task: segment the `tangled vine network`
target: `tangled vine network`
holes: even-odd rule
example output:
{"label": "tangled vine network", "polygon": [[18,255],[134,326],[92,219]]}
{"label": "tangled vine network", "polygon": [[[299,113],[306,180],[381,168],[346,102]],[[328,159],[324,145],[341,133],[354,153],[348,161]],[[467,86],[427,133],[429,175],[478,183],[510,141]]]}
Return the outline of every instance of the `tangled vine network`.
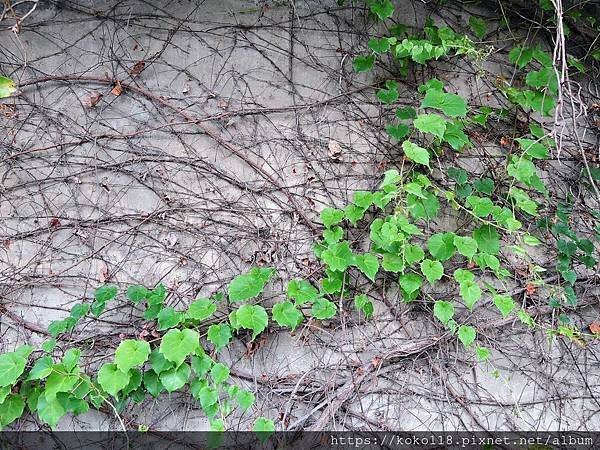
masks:
{"label": "tangled vine network", "polygon": [[599,390],[600,94],[600,7],[593,2],[560,0],[467,2],[366,0],[362,1],[102,1],[5,1],[0,18],[0,343],[0,428],[19,430],[273,430],[599,430]]}

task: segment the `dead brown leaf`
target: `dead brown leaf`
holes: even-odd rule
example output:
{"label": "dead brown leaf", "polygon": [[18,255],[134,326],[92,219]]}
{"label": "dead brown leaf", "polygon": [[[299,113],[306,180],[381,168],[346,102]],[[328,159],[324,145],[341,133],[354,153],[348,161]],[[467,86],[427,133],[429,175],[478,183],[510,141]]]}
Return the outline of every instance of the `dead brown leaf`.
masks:
{"label": "dead brown leaf", "polygon": [[338,160],[341,159],[342,151],[341,145],[336,141],[334,140],[330,140],[328,146],[328,154],[330,158],[334,160]]}
{"label": "dead brown leaf", "polygon": [[130,76],[134,77],[138,75],[144,70],[145,66],[145,61],[143,60],[139,60],[141,61],[136,62],[130,71]]}
{"label": "dead brown leaf", "polygon": [[95,107],[100,101],[103,97],[103,94],[102,94],[98,92],[94,92],[88,97],[83,101],[84,105],[88,107]]}
{"label": "dead brown leaf", "polygon": [[8,119],[11,119],[17,116],[16,108],[14,105],[4,104],[0,104],[0,110],[1,110],[4,117]]}
{"label": "dead brown leaf", "polygon": [[589,326],[589,328],[592,334],[597,335],[597,336],[600,335],[600,324],[596,322],[592,322]]}
{"label": "dead brown leaf", "polygon": [[105,265],[100,271],[99,278],[101,283],[103,283],[109,279],[110,277],[110,273],[107,267]]}
{"label": "dead brown leaf", "polygon": [[119,96],[122,94],[123,90],[123,89],[119,80],[117,80],[115,85],[111,91],[111,95],[112,94],[115,96]]}
{"label": "dead brown leaf", "polygon": [[526,293],[531,296],[532,295],[536,292],[537,288],[533,284],[529,283],[526,286]]}

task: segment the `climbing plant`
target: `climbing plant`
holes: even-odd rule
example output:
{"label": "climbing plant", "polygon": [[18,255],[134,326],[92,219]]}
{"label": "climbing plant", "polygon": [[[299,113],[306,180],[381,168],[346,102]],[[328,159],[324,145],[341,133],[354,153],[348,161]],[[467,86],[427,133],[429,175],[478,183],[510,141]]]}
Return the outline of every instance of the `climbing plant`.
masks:
{"label": "climbing plant", "polygon": [[[463,169],[451,167],[441,173],[448,183],[439,183],[431,172],[444,152],[464,152],[473,146],[468,131],[488,127],[490,120],[506,120],[509,110],[483,105],[473,106],[435,77],[417,87],[418,103],[398,106],[400,84],[397,79],[385,80],[374,94],[383,107],[395,109],[386,130],[402,158],[397,168],[386,171],[376,190],[355,192],[351,202],[342,208],[327,207],[320,212],[323,233],[314,246],[314,253],[323,266],[321,279],[292,279],[279,300],[269,308],[261,302],[261,293],[278,274],[273,267],[255,267],[233,279],[226,291],[192,301],[185,311],[166,306],[166,287],[129,286],[124,295],[132,307],[141,308],[144,320],[156,322],[157,338],[124,339],[118,344],[111,359],[94,368],[94,374],[87,373],[80,364],[83,348],[57,349],[57,342],[86,316],[98,318],[109,303],[120,296],[117,286],[105,285],[96,289],[93,302],[74,304],[68,317],[52,322],[47,329],[51,337],[38,350],[27,344],[0,356],[0,428],[6,427],[28,411],[53,428],[65,414],[84,414],[90,407],[110,409],[117,417],[129,402],[139,403],[162,394],[186,390],[199,404],[216,432],[226,429],[226,419],[236,408],[247,414],[254,404],[255,394],[233,383],[229,367],[214,358],[238,336],[253,340],[273,325],[294,330],[307,319],[329,320],[350,303],[369,320],[376,312],[370,292],[351,289],[351,278],[362,277],[374,284],[385,278],[396,283],[402,302],[422,301],[444,330],[483,361],[488,359],[492,350],[478,344],[477,326],[456,313],[460,305],[472,312],[488,297],[502,319],[511,315],[529,327],[542,327],[512,296],[508,281],[514,275],[501,261],[500,254],[507,251],[530,262],[534,285],[544,283],[538,276],[547,269],[531,261],[528,248],[543,245],[543,236],[550,232],[557,244],[559,282],[552,287],[551,306],[561,310],[559,328],[545,327],[550,334],[576,339],[581,335],[561,309],[576,306],[574,261],[590,268],[597,267],[597,249],[591,240],[580,237],[571,229],[569,198],[558,204],[556,215],[552,216],[548,191],[536,167],[552,153],[555,142],[533,121],[525,133],[506,144],[510,147],[500,179],[472,176]],[[422,31],[412,35],[404,24],[387,25],[388,35],[369,40],[367,53],[353,57],[353,66],[357,76],[374,69],[381,57],[390,56],[397,62],[398,76],[406,76],[412,64],[421,65],[443,57],[483,59],[489,54],[488,46],[478,46],[472,38],[428,21]],[[550,53],[520,44],[509,51],[508,59],[524,78],[523,88],[500,80],[496,86],[517,109],[551,115],[560,88]],[[446,206],[469,218],[469,226],[430,233],[428,225]],[[370,14],[383,23],[391,18],[395,9],[389,0],[366,0]],[[467,21],[474,37],[481,40],[487,35],[487,23],[473,16]],[[435,299],[429,287],[448,282],[458,295]],[[254,431],[267,433],[276,429],[273,421],[260,416],[255,422]],[[14,94],[16,86],[10,79],[0,76],[0,98]],[[369,227],[368,243],[358,243],[350,238],[355,227]],[[535,230],[522,224],[527,220],[535,220]],[[227,316],[217,313],[223,310],[231,311]]]}

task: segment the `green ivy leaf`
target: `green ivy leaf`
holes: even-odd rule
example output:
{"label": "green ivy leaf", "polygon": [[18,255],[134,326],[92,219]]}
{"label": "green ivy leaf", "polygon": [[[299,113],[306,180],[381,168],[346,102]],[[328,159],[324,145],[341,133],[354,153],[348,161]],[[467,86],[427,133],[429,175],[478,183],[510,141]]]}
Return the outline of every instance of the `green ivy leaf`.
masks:
{"label": "green ivy leaf", "polygon": [[[24,410],[25,404],[21,396],[17,395],[10,395],[4,399],[4,401],[0,403],[0,430],[10,424],[17,419],[22,415]],[[1,95],[1,88],[0,93]]]}
{"label": "green ivy leaf", "polygon": [[460,269],[456,269],[453,275],[456,281],[460,284],[461,284],[466,281],[474,281],[475,278],[473,273],[470,271],[465,269],[459,268]]}
{"label": "green ivy leaf", "polygon": [[[333,228],[327,229],[323,232],[323,238],[327,244],[333,244],[340,241],[343,237],[344,232],[341,226],[335,226]],[[358,220],[362,215],[361,209],[356,207],[356,206],[351,204],[346,207],[345,211],[347,216],[351,222],[355,219]],[[356,212],[351,214],[348,209],[358,209],[361,215],[359,218],[355,217]]]}
{"label": "green ivy leaf", "polygon": [[396,190],[396,185],[401,179],[399,173],[396,169],[392,169],[384,172],[384,179],[381,184],[380,188],[387,192],[390,190]]}
{"label": "green ivy leaf", "polygon": [[538,216],[537,210],[538,204],[530,198],[528,194],[524,191],[513,186],[509,190],[508,194],[511,198],[515,200],[517,207],[523,211],[533,216]]}
{"label": "green ivy leaf", "polygon": [[534,175],[536,175],[536,170],[535,166],[531,160],[522,157],[512,156],[510,160],[510,164],[507,166],[507,170],[508,174],[516,179],[529,186],[531,184],[531,180]]}
{"label": "green ivy leaf", "polygon": [[490,178],[485,177],[475,181],[473,184],[475,188],[478,192],[483,193],[489,195],[491,195],[493,191],[495,186],[494,181]]}
{"label": "green ivy leaf", "polygon": [[46,380],[44,395],[48,400],[52,400],[56,397],[58,393],[71,391],[79,381],[79,376],[75,374],[64,374],[68,371],[62,364],[53,365],[53,370]]}
{"label": "green ivy leaf", "polygon": [[343,281],[343,272],[332,272],[328,273],[328,277],[323,279],[321,282],[322,288],[322,292],[326,294],[332,294],[340,292],[342,287]]}
{"label": "green ivy leaf", "polygon": [[9,386],[13,385],[24,371],[26,365],[27,359],[15,352],[10,352],[8,353],[0,354],[0,387]]}
{"label": "green ivy leaf", "polygon": [[162,371],[167,370],[174,366],[174,363],[166,359],[161,352],[159,348],[154,348],[150,354],[149,359],[152,369],[156,374],[160,374]]}
{"label": "green ivy leaf", "polygon": [[162,338],[159,350],[166,359],[174,363],[178,366],[182,363],[188,355],[195,352],[199,347],[199,334],[195,330],[187,329],[180,330],[174,329],[170,329]]}
{"label": "green ivy leaf", "polygon": [[450,321],[454,315],[454,308],[453,304],[447,301],[440,301],[435,301],[433,311],[436,318],[445,325]]}
{"label": "green ivy leaf", "polygon": [[454,239],[454,244],[459,253],[471,260],[478,250],[477,241],[471,237],[467,237],[455,236]]}
{"label": "green ivy leaf", "polygon": [[470,195],[466,200],[466,202],[471,208],[474,214],[478,217],[487,217],[494,209],[494,204],[490,198],[486,197],[481,197],[474,195]]}
{"label": "green ivy leaf", "polygon": [[443,136],[443,141],[448,142],[453,149],[459,151],[465,146],[470,145],[470,141],[468,137],[464,132],[461,126],[451,123],[447,123],[446,130]]}
{"label": "green ivy leaf", "polygon": [[486,361],[489,359],[490,355],[490,350],[484,347],[477,347],[476,350],[476,355],[479,361]]}
{"label": "green ivy leaf", "polygon": [[526,100],[526,106],[531,108],[547,117],[551,116],[551,112],[554,108],[556,103],[555,102],[554,96],[548,93],[536,90],[529,90],[522,92]]}
{"label": "green ivy leaf", "polygon": [[14,94],[17,90],[16,85],[10,78],[4,76],[0,76],[0,98],[5,98],[10,96]]}
{"label": "green ivy leaf", "polygon": [[77,348],[71,348],[66,351],[63,357],[62,363],[68,372],[72,371],[78,363],[81,355],[81,350]]}
{"label": "green ivy leaf", "polygon": [[342,241],[342,242],[331,245],[324,251],[322,252],[321,259],[327,264],[331,270],[343,272],[354,263],[354,257],[347,241]]}
{"label": "green ivy leaf", "polygon": [[51,356],[46,356],[37,360],[33,367],[30,371],[27,380],[40,380],[46,378],[52,371],[53,364],[53,360]]}
{"label": "green ivy leaf", "polygon": [[[116,297],[118,290],[116,286],[109,285],[105,285],[98,288],[94,294],[96,300],[92,303],[91,310],[93,315],[97,317],[103,312],[106,307],[106,303]],[[75,326],[75,323],[67,325],[64,321],[62,322],[66,324],[64,332],[71,329]]]}
{"label": "green ivy leaf", "polygon": [[280,326],[284,327],[288,327],[292,329],[292,331],[301,323],[304,317],[300,311],[289,300],[284,302],[278,303],[273,306],[272,313],[273,320],[275,320]]}
{"label": "green ivy leaf", "polygon": [[378,54],[382,54],[387,52],[390,48],[390,41],[386,38],[382,38],[380,39],[370,39],[367,44],[370,49],[374,52]]}
{"label": "green ivy leaf", "polygon": [[247,300],[258,296],[263,290],[267,282],[272,278],[275,273],[275,270],[271,268],[261,268],[255,267],[246,273],[235,277],[228,287],[228,297],[231,302],[235,302]]}
{"label": "green ivy leaf", "polygon": [[429,80],[424,84],[419,86],[417,90],[420,93],[426,92],[432,89],[435,90],[442,91],[444,87],[444,84],[439,80],[435,78]]}
{"label": "green ivy leaf", "polygon": [[153,320],[157,318],[163,306],[162,304],[156,304],[152,305],[149,305],[146,309],[143,314],[143,318],[147,320]]}
{"label": "green ivy leaf", "polygon": [[339,223],[345,218],[345,213],[342,209],[326,208],[320,212],[320,218],[323,224],[326,228],[330,228],[331,226]]}
{"label": "green ivy leaf", "polygon": [[352,202],[357,206],[361,208],[366,208],[370,207],[373,203],[373,193],[366,191],[357,191],[353,194],[353,198]]}
{"label": "green ivy leaf", "polygon": [[37,409],[37,413],[39,417],[42,421],[46,423],[53,429],[55,428],[59,421],[67,412],[60,401],[56,398],[48,400],[45,396],[41,395],[38,400]]}
{"label": "green ivy leaf", "polygon": [[377,256],[371,253],[366,253],[364,254],[356,255],[354,261],[358,269],[366,276],[372,281],[375,281],[376,276],[379,269],[379,262]]}
{"label": "green ivy leaf", "polygon": [[169,307],[165,307],[160,310],[157,317],[159,326],[158,329],[160,331],[175,327],[183,320],[183,313],[175,310],[174,308]]}
{"label": "green ivy leaf", "polygon": [[404,260],[400,255],[389,253],[384,253],[383,256],[382,266],[384,270],[388,272],[399,273],[403,271],[405,267]]}
{"label": "green ivy leaf", "polygon": [[365,315],[367,319],[373,316],[374,309],[373,304],[368,298],[366,294],[359,294],[354,299],[354,303],[357,310],[362,311]]}
{"label": "green ivy leaf", "polygon": [[461,325],[458,330],[458,338],[467,349],[474,341],[476,336],[476,331],[473,327],[465,325]]}
{"label": "green ivy leaf", "polygon": [[530,86],[536,88],[548,88],[555,96],[558,90],[558,81],[553,67],[545,67],[537,71],[531,71],[527,74],[526,79],[526,83]]}
{"label": "green ivy leaf", "polygon": [[533,58],[533,49],[529,48],[525,48],[518,46],[520,47],[514,47],[509,53],[508,58],[511,64],[515,64],[519,69],[523,69]]}
{"label": "green ivy leaf", "polygon": [[6,386],[1,388],[0,389],[0,404],[2,404],[6,398],[11,392],[11,386]]}
{"label": "green ivy leaf", "polygon": [[131,368],[143,365],[148,360],[150,353],[150,346],[148,342],[140,340],[127,339],[120,343],[115,353],[115,363],[119,370],[123,372],[128,372]]}
{"label": "green ivy leaf", "polygon": [[425,194],[423,192],[423,188],[419,183],[413,182],[409,182],[411,183],[406,183],[403,187],[404,190],[408,193],[415,195],[415,196],[420,198],[425,199],[427,198]]}
{"label": "green ivy leaf", "polygon": [[215,383],[218,384],[222,383],[228,379],[230,375],[230,371],[225,365],[221,363],[216,363],[218,364],[214,364],[210,372],[212,378]]}
{"label": "green ivy leaf", "polygon": [[113,285],[105,285],[98,288],[95,292],[95,300],[98,302],[105,303],[115,298],[118,292],[118,288]]}
{"label": "green ivy leaf", "polygon": [[428,249],[431,255],[436,259],[441,261],[445,261],[449,259],[454,255],[455,251],[455,247],[454,242],[455,234],[450,232],[444,233],[438,233],[431,236],[428,240]]}
{"label": "green ivy leaf", "polygon": [[465,198],[469,196],[473,191],[472,186],[469,184],[466,184],[462,185],[458,185],[455,190],[457,198]]}
{"label": "green ivy leaf", "polygon": [[236,395],[236,401],[242,411],[246,411],[253,405],[255,401],[255,397],[253,393],[249,391],[245,390],[240,390]]}
{"label": "green ivy leaf", "polygon": [[[344,209],[345,217],[349,220],[352,225],[356,225],[363,217],[366,209],[357,206],[353,204],[348,204]],[[332,230],[325,230],[323,235],[327,243],[331,243],[339,241],[343,235],[343,229],[340,227],[334,227],[334,229],[337,229],[336,237],[334,240],[328,239],[328,233],[332,233]]]}
{"label": "green ivy leaf", "polygon": [[190,367],[187,363],[183,363],[177,367],[160,373],[159,378],[162,385],[169,393],[177,390],[182,388],[188,382],[191,371]]}
{"label": "green ivy leaf", "polygon": [[135,304],[136,304],[145,299],[146,299],[150,291],[145,287],[141,285],[131,285],[127,290],[127,297]]}
{"label": "green ivy leaf", "polygon": [[478,228],[473,231],[473,237],[477,243],[478,248],[482,252],[494,255],[498,254],[500,249],[500,238],[497,230],[492,226],[488,224],[484,224]]}
{"label": "green ivy leaf", "polygon": [[534,319],[524,310],[520,310],[517,312],[517,316],[522,323],[530,327],[534,327],[536,324]]}
{"label": "green ivy leaf", "polygon": [[371,70],[374,64],[375,60],[375,56],[371,55],[365,56],[361,55],[353,58],[353,66],[356,73],[365,72]]}
{"label": "green ivy leaf", "polygon": [[42,343],[41,347],[44,352],[49,353],[53,351],[56,346],[56,339],[54,338],[52,338]]}
{"label": "green ivy leaf", "polygon": [[[426,94],[421,105],[422,108],[431,108],[440,110],[449,117],[465,117],[468,110],[466,101],[458,95],[451,93],[445,93],[438,89],[429,89]],[[442,118],[441,118],[443,122],[445,126],[445,123]]]}
{"label": "green ivy leaf", "polygon": [[228,345],[232,338],[232,334],[231,329],[229,325],[225,323],[215,324],[209,326],[207,336],[208,341],[214,345],[217,352],[223,348]]}
{"label": "green ivy leaf", "polygon": [[378,90],[376,94],[377,98],[384,104],[389,104],[395,102],[399,98],[398,89],[398,83],[394,80],[387,80],[385,83],[386,88]]}
{"label": "green ivy leaf", "polygon": [[214,361],[210,357],[205,354],[198,356],[194,355],[191,359],[191,366],[195,373],[199,377],[204,377],[212,367],[214,365]]}
{"label": "green ivy leaf", "polygon": [[531,246],[537,246],[541,244],[541,241],[537,238],[531,235],[527,234],[525,235],[523,235],[523,241],[526,245]]}
{"label": "green ivy leaf", "polygon": [[200,321],[204,321],[213,315],[217,308],[216,304],[212,300],[208,298],[199,298],[190,304],[187,311],[187,316],[192,319]]}
{"label": "green ivy leaf", "polygon": [[533,58],[535,59],[546,68],[549,68],[553,66],[553,61],[552,57],[549,53],[544,51],[539,48],[537,48],[533,50]]}
{"label": "green ivy leaf", "polygon": [[314,317],[320,320],[324,320],[329,319],[335,316],[337,310],[336,305],[332,302],[326,299],[320,298],[315,301],[311,309],[311,312]]}
{"label": "green ivy leaf", "polygon": [[584,252],[589,255],[593,253],[595,249],[594,245],[592,241],[588,239],[578,239],[577,242],[577,246]]}
{"label": "green ivy leaf", "polygon": [[493,301],[496,306],[499,310],[502,316],[505,317],[509,315],[516,306],[514,301],[511,296],[505,295],[494,295]]}
{"label": "green ivy leaf", "polygon": [[405,120],[412,119],[416,118],[416,110],[412,107],[403,107],[397,109],[395,114],[398,119]]}
{"label": "green ivy leaf", "polygon": [[401,124],[389,124],[386,128],[387,133],[393,138],[399,141],[405,138],[409,133],[409,127],[405,124],[399,123]]}
{"label": "green ivy leaf", "polygon": [[481,40],[483,40],[487,33],[487,26],[486,22],[482,19],[478,17],[474,16],[469,16],[469,25],[474,34]]}
{"label": "green ivy leaf", "polygon": [[319,294],[317,289],[313,286],[308,281],[299,279],[300,280],[293,280],[288,283],[287,290],[287,298],[294,299],[296,304],[299,305],[316,300]]}
{"label": "green ivy leaf", "polygon": [[199,390],[199,399],[202,407],[205,411],[213,405],[217,403],[219,398],[217,390],[209,386],[206,386]]}
{"label": "green ivy leaf", "polygon": [[419,275],[412,273],[406,273],[401,275],[399,279],[399,283],[401,287],[407,294],[411,294],[420,290],[423,280]]}
{"label": "green ivy leaf", "polygon": [[481,289],[478,284],[473,281],[465,281],[460,284],[460,294],[469,310],[473,310],[474,305],[481,297],[482,293]]}
{"label": "green ivy leaf", "polygon": [[393,3],[389,0],[375,0],[370,6],[370,11],[378,17],[382,21],[392,16],[394,11],[394,7]]}
{"label": "green ivy leaf", "polygon": [[419,246],[411,244],[407,244],[404,248],[404,258],[407,264],[411,265],[422,260],[424,258],[425,254],[422,248]]}
{"label": "green ivy leaf", "polygon": [[424,219],[424,220],[428,221],[436,217],[440,209],[440,203],[435,195],[430,192],[425,192],[426,199],[421,199],[411,194],[407,196],[407,204],[411,215],[414,220]]}
{"label": "green ivy leaf", "polygon": [[422,114],[417,116],[413,123],[416,128],[423,132],[430,133],[440,138],[443,139],[446,128],[446,123],[445,119],[441,116],[437,114]]}
{"label": "green ivy leaf", "polygon": [[546,146],[540,143],[530,139],[520,138],[516,140],[520,145],[527,155],[535,159],[547,159],[549,155],[548,154],[548,150]]}
{"label": "green ivy leaf", "polygon": [[265,417],[259,417],[255,422],[254,426],[253,427],[253,431],[257,433],[270,433],[274,432],[275,428],[274,423],[272,420],[264,418]]}
{"label": "green ivy leaf", "polygon": [[77,303],[79,304],[76,304],[71,308],[70,315],[73,319],[78,320],[85,316],[89,310],[90,306],[87,304]]}
{"label": "green ivy leaf", "polygon": [[442,278],[444,271],[442,264],[438,261],[428,259],[424,259],[420,265],[421,271],[431,285],[436,281],[440,280]]}
{"label": "green ivy leaf", "polygon": [[236,311],[236,317],[238,324],[243,328],[253,330],[252,340],[266,328],[268,323],[268,317],[267,313],[263,307],[259,305],[244,305]]}
{"label": "green ivy leaf", "polygon": [[407,140],[403,142],[402,147],[407,158],[415,163],[424,165],[429,167],[429,154],[427,150]]}
{"label": "green ivy leaf", "polygon": [[130,376],[128,372],[124,372],[119,369],[116,364],[108,363],[101,367],[98,373],[98,382],[103,390],[114,397],[116,397],[121,390],[127,386],[130,380]]}

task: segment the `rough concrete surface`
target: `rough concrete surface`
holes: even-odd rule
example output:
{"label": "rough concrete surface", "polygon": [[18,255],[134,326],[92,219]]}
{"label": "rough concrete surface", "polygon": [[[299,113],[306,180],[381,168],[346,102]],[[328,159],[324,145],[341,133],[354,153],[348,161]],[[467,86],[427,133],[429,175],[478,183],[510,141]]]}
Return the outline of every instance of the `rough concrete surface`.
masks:
{"label": "rough concrete surface", "polygon": [[[320,267],[311,252],[319,229],[318,212],[326,206],[344,206],[355,190],[376,188],[383,170],[402,165],[399,149],[382,130],[393,109],[379,109],[372,86],[394,73],[394,62],[383,62],[373,75],[354,74],[351,57],[366,49],[367,33],[378,33],[360,7],[337,7],[335,1],[256,2],[243,0],[150,2],[80,1],[40,3],[19,34],[0,31],[0,70],[22,83],[20,96],[6,100],[0,130],[0,287],[2,348],[9,351],[19,342],[41,343],[49,321],[66,316],[74,302],[91,301],[94,289],[105,281],[121,286],[164,283],[169,289],[168,305],[183,308],[198,296],[223,290],[232,277],[254,265],[272,265],[280,274],[261,301],[267,306],[280,297],[289,279],[310,276]],[[490,363],[479,363],[452,339],[439,339],[416,354],[401,356],[366,378],[328,423],[331,429],[435,430],[468,429],[598,429],[598,344],[591,342],[582,347],[565,340],[550,341],[542,331],[532,332],[513,320],[480,332],[480,342],[493,349]],[[252,346],[244,334],[218,356],[232,365],[237,382],[255,391],[258,401],[250,411],[227,418],[227,428],[245,430],[261,414],[274,419],[280,428],[308,428],[360,366],[384,353],[444,334],[423,303],[402,304],[395,289],[379,286],[368,291],[376,306],[375,318],[366,322],[350,304],[333,323],[307,322],[294,332],[272,329]],[[419,104],[416,86],[435,75],[476,104],[494,105],[503,101],[488,76],[478,76],[478,64],[510,79],[512,69],[495,53],[485,63],[459,59],[418,68],[401,83],[401,104]],[[58,352],[75,342],[83,343],[90,369],[111,357],[120,336],[135,337],[142,331],[139,311],[120,296],[99,320],[87,319],[59,342]],[[205,429],[209,425],[197,402],[185,393],[164,396],[124,410],[124,421],[162,430]],[[434,178],[445,180],[440,168],[458,164],[474,175],[497,170],[503,150],[494,145],[503,131],[493,126],[487,139],[459,156],[444,154],[434,162]],[[544,178],[554,182],[555,195],[565,195],[581,163],[566,150],[562,162],[552,158],[545,167]],[[75,419],[63,417],[58,429],[112,429],[120,426],[111,414],[90,412]],[[598,290],[591,281],[580,297],[593,306],[573,312],[573,320],[582,327],[598,318]],[[425,2],[400,2],[398,17],[411,26],[422,27],[429,11]],[[500,319],[487,297],[468,319],[479,326]],[[463,224],[465,220],[449,208],[428,227],[428,232]],[[433,14],[434,21],[462,29],[467,15],[452,7],[448,15]],[[574,215],[584,236],[592,232],[584,211],[597,206],[582,199]],[[523,279],[510,279],[516,300],[537,305],[523,295]],[[442,282],[430,292],[437,298],[458,294]],[[542,250],[536,263],[552,268],[555,254]],[[25,416],[15,428],[38,429],[36,418]],[[115,78],[128,85],[118,97],[111,93]],[[332,140],[340,143],[342,154],[333,158],[328,148]],[[137,61],[146,62],[140,75],[129,74]],[[512,268],[526,268],[526,261],[515,259]],[[535,301],[548,305],[543,289]],[[548,315],[540,320],[555,323],[557,318]],[[357,234],[364,237],[368,224]]]}

